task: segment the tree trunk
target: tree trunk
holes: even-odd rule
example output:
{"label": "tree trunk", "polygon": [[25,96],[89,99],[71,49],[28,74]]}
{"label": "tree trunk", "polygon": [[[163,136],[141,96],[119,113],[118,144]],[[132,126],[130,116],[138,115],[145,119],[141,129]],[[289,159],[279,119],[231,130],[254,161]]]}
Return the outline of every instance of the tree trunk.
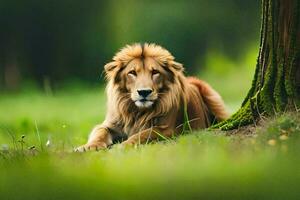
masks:
{"label": "tree trunk", "polygon": [[241,108],[229,119],[216,125],[212,128],[219,128],[223,130],[228,130],[233,129],[256,122],[262,116],[271,116],[275,114],[290,110],[297,110],[300,106],[300,0],[262,0],[262,19],[260,48],[254,77],[251,88],[242,104]]}

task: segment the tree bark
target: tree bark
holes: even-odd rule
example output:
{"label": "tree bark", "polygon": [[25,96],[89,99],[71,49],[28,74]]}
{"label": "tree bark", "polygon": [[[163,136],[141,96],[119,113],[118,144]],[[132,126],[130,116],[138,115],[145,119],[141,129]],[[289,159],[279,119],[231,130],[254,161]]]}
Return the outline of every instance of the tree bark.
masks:
{"label": "tree bark", "polygon": [[229,119],[212,127],[224,130],[228,130],[237,128],[244,125],[254,123],[263,116],[269,116],[291,110],[296,110],[300,108],[300,0],[262,0],[262,21],[260,41],[260,46],[255,73],[251,87],[239,110]]}

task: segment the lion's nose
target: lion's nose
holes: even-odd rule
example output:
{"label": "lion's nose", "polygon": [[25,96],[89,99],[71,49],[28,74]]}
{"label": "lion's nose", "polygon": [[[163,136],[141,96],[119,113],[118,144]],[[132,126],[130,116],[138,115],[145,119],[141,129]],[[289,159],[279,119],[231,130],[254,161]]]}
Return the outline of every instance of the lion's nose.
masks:
{"label": "lion's nose", "polygon": [[138,94],[144,98],[145,98],[152,93],[152,90],[150,89],[140,89],[142,90],[137,90]]}

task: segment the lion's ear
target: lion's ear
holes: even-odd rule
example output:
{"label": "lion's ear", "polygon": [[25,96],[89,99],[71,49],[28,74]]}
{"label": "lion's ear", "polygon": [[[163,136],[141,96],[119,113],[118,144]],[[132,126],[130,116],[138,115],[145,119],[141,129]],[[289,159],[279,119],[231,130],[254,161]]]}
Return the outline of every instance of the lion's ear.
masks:
{"label": "lion's ear", "polygon": [[118,65],[119,64],[115,61],[114,61],[107,63],[104,67],[105,72],[108,73],[111,71],[113,71]]}
{"label": "lion's ear", "polygon": [[170,67],[172,67],[177,71],[182,71],[180,72],[184,71],[184,68],[182,64],[174,61],[171,61],[169,64]]}
{"label": "lion's ear", "polygon": [[106,76],[106,79],[109,80],[113,78],[117,72],[121,65],[119,62],[114,61],[107,63],[104,67],[105,72]]}

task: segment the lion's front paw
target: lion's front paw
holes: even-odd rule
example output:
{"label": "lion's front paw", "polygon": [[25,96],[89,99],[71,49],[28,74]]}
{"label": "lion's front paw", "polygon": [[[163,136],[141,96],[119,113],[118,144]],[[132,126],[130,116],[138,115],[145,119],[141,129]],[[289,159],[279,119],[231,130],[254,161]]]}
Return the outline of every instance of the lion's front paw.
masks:
{"label": "lion's front paw", "polygon": [[103,142],[94,142],[92,143],[88,143],[84,145],[80,146],[76,148],[75,147],[75,152],[79,152],[92,151],[97,151],[102,149],[106,149],[107,148],[107,144]]}

